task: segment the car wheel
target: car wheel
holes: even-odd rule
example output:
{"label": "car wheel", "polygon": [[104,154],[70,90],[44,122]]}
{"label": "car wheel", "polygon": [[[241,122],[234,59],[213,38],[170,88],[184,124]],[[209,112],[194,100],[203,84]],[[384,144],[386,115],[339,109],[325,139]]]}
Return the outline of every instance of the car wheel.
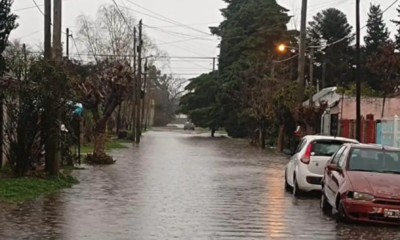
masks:
{"label": "car wheel", "polygon": [[288,184],[287,179],[287,172],[285,169],[285,189],[286,191],[290,191],[291,190],[291,186]]}
{"label": "car wheel", "polygon": [[293,192],[292,190],[293,196],[297,197],[300,196],[301,196],[302,192],[298,185],[296,175],[294,175],[293,178]]}
{"label": "car wheel", "polygon": [[323,212],[332,214],[332,207],[327,200],[324,188],[323,186],[321,193],[320,206]]}
{"label": "car wheel", "polygon": [[342,200],[340,200],[338,206],[338,210],[337,208],[338,212],[336,218],[337,222],[347,223],[348,221],[348,219],[343,206]]}

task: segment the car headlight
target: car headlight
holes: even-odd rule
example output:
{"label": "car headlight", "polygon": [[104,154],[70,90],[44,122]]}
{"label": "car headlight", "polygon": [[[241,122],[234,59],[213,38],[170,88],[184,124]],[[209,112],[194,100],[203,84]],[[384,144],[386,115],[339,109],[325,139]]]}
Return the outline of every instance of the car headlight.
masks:
{"label": "car headlight", "polygon": [[356,200],[365,201],[370,201],[374,199],[374,196],[370,194],[366,193],[358,192],[348,192],[347,195],[348,198]]}

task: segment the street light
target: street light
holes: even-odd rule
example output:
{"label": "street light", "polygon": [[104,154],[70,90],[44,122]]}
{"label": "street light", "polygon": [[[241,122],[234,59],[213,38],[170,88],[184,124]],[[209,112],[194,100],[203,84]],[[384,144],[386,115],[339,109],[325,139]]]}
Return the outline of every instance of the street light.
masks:
{"label": "street light", "polygon": [[286,46],[284,44],[280,44],[278,47],[278,49],[280,52],[284,52],[286,50]]}

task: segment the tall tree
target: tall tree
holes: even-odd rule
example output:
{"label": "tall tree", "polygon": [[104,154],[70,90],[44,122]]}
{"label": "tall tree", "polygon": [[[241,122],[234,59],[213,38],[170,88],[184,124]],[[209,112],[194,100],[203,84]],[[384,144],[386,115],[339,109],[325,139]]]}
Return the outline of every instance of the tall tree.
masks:
{"label": "tall tree", "polygon": [[[380,5],[375,5],[371,4],[370,9],[368,14],[367,27],[367,34],[364,38],[365,44],[365,49],[364,54],[366,59],[368,59],[375,55],[379,51],[381,47],[388,43],[390,38],[390,34],[383,19],[383,15],[381,10]],[[368,84],[372,89],[377,90],[381,90],[381,86],[379,78],[372,72],[366,69],[366,80]]]}
{"label": "tall tree", "polygon": [[4,61],[3,55],[2,55],[6,48],[8,44],[8,39],[10,34],[12,30],[16,29],[18,26],[17,22],[16,24],[17,15],[11,13],[11,7],[14,1],[15,0],[0,0],[0,54],[0,77],[2,74],[2,72],[6,70],[5,59]]}
{"label": "tall tree", "polygon": [[[287,14],[288,10],[277,4],[276,0],[251,0],[247,1],[235,0],[224,0],[228,5],[226,8],[221,10],[224,19],[218,27],[211,28],[212,33],[221,37],[219,63],[219,79],[221,84],[221,90],[219,98],[220,103],[223,107],[224,126],[229,135],[235,137],[243,137],[248,134],[246,127],[249,125],[243,121],[246,117],[241,106],[244,106],[238,97],[241,87],[246,80],[243,76],[242,72],[252,67],[252,62],[267,62],[273,56],[277,56],[276,49],[276,44],[288,41],[288,33],[286,25],[291,19]],[[273,69],[270,65],[269,68],[264,68],[264,72],[255,71],[254,74],[264,74]]]}
{"label": "tall tree", "polygon": [[371,4],[370,9],[368,14],[367,27],[367,34],[364,38],[366,50],[367,53],[373,53],[377,52],[382,45],[388,42],[389,38],[390,38],[390,34],[383,19],[383,15],[381,10],[380,5],[375,5]]}
{"label": "tall tree", "polygon": [[370,72],[374,73],[377,78],[379,82],[377,83],[382,86],[380,87],[383,99],[381,117],[385,116],[384,115],[384,110],[385,106],[386,98],[399,90],[400,82],[400,55],[396,49],[396,43],[390,41],[383,45],[380,50],[370,57],[367,62],[367,66]]}
{"label": "tall tree", "polygon": [[344,80],[343,77],[346,73],[347,70],[351,68],[351,64],[350,51],[351,53],[350,43],[354,40],[354,36],[352,34],[352,27],[349,23],[345,14],[339,10],[334,8],[330,8],[322,11],[316,14],[311,22],[309,22],[308,33],[309,40],[312,44],[323,45],[327,45],[315,53],[315,64],[321,67],[325,65],[325,72],[320,68],[315,68],[316,73],[315,77],[321,76],[321,79],[326,79],[322,84],[323,88],[340,84]]}
{"label": "tall tree", "polygon": [[197,126],[204,128],[209,128],[213,138],[215,131],[223,124],[220,120],[220,107],[217,101],[216,96],[218,91],[217,76],[217,72],[212,72],[207,74],[203,74],[195,78],[191,79],[189,84],[185,88],[186,94],[182,96],[179,103],[180,107],[177,112],[181,113],[186,114],[191,121]]}
{"label": "tall tree", "polygon": [[[397,29],[395,30],[397,30],[395,36],[395,42],[398,50],[399,48],[400,50],[400,20],[396,20],[398,19],[394,20],[391,20],[391,22],[392,22],[396,25]],[[396,10],[398,14],[398,18],[400,18],[400,4],[399,6]]]}

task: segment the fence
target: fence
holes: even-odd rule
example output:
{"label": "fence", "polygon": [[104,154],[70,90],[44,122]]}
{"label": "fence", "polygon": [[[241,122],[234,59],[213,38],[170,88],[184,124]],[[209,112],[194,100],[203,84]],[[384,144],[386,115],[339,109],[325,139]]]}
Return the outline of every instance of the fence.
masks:
{"label": "fence", "polygon": [[391,118],[385,118],[376,124],[376,143],[379,144],[386,146],[400,147],[400,119],[397,115]]}
{"label": "fence", "polygon": [[[361,123],[361,142],[364,143],[376,143],[376,135],[377,137],[376,130],[377,128],[376,121],[372,119],[368,119],[366,120],[362,120]],[[356,122],[357,121],[353,120],[344,119],[340,121],[340,136],[355,139],[356,137]]]}

